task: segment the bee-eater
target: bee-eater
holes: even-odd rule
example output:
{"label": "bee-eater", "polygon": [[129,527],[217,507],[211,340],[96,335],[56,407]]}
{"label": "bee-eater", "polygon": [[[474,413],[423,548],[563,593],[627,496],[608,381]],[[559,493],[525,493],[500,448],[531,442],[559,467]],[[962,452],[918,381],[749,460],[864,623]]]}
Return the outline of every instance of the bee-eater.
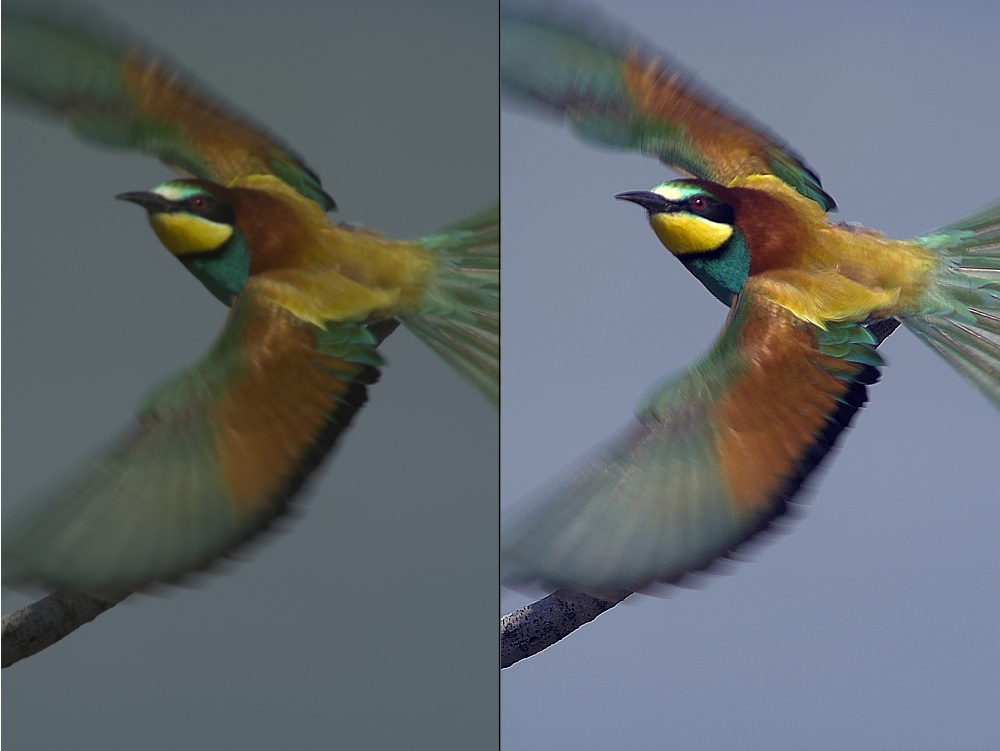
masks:
{"label": "bee-eater", "polygon": [[3,13],[3,92],[63,118],[85,139],[150,154],[194,179],[170,180],[148,192],[130,192],[118,196],[144,207],[158,239],[231,311],[221,334],[203,359],[156,389],[139,408],[138,425],[82,471],[45,491],[4,524],[3,573],[5,583],[34,583],[88,590],[137,590],[157,582],[172,582],[230,552],[277,517],[330,450],[363,403],[382,363],[370,325],[401,321],[437,351],[492,400],[496,401],[499,348],[499,211],[497,207],[410,242],[388,240],[375,231],[329,221],[325,212],[334,206],[317,177],[293,152],[180,77],[169,63],[133,43],[88,23],[46,13]]}
{"label": "bee-eater", "polygon": [[835,206],[815,173],[785,145],[693,81],[668,58],[626,34],[615,35],[604,21],[504,10],[501,23],[501,81],[504,94],[567,123],[580,136],[599,145],[647,153],[692,178],[666,182],[649,191],[631,191],[617,196],[643,206],[658,238],[730,311],[725,328],[702,360],[653,388],[638,406],[635,423],[545,487],[504,529],[502,555],[508,581],[534,581],[596,593],[640,590],[656,582],[675,582],[736,550],[780,515],[865,401],[883,363],[867,325],[899,320],[941,354],[1000,408],[1000,203],[924,236],[905,241],[891,241],[878,232],[832,222],[824,214]]}

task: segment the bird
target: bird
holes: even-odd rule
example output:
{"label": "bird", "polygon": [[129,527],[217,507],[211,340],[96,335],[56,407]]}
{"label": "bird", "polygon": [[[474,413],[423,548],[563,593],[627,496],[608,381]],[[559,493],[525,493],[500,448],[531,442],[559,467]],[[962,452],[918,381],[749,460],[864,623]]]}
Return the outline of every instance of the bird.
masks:
{"label": "bird", "polygon": [[965,376],[995,407],[1000,408],[1000,202],[916,239],[892,240],[877,231],[829,219],[836,205],[813,169],[784,142],[698,82],[669,57],[604,16],[564,5],[557,9],[501,6],[501,92],[508,104],[562,123],[590,145],[652,155],[684,177],[615,196],[642,207],[658,241],[730,310],[724,327],[702,359],[649,388],[629,425],[539,488],[503,518],[501,546],[503,581],[511,586],[534,584],[617,598],[624,592],[655,591],[661,584],[679,584],[741,552],[785,513],[864,404],[885,363],[876,348],[880,337],[900,322]]}
{"label": "bird", "polygon": [[62,119],[84,140],[152,155],[183,175],[148,190],[124,192],[117,197],[143,208],[158,240],[230,311],[222,330],[204,358],[156,386],[137,408],[137,423],[77,471],[50,483],[5,517],[2,546],[4,585],[66,588],[91,593],[142,591],[162,583],[176,583],[228,556],[280,517],[351,423],[385,362],[375,348],[399,320],[442,356],[490,401],[497,403],[499,360],[499,206],[493,206],[416,239],[396,241],[358,225],[332,221],[326,214],[336,206],[316,175],[296,153],[185,76],[174,64],[102,19],[60,11],[3,9],[3,94],[43,113]]}

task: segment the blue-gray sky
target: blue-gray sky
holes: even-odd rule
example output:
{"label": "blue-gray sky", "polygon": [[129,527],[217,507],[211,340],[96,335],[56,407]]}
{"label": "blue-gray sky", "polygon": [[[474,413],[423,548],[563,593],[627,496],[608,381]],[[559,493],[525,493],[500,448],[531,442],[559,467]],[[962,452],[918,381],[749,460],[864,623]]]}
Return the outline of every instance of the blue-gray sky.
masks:
{"label": "blue-gray sky", "polygon": [[[996,469],[1000,415],[928,348],[901,329],[882,348],[891,363],[827,471],[818,476],[802,517],[728,576],[707,578],[703,590],[677,590],[667,598],[638,597],[502,675],[502,736],[505,749],[978,749],[1000,745],[1000,671],[997,540],[1000,523]],[[996,36],[1000,15],[995,2],[943,4],[609,1],[603,4],[723,95],[789,141],[820,174],[841,208],[839,216],[905,238],[956,219],[1000,196]],[[726,311],[657,242],[638,207],[611,199],[618,191],[650,188],[670,175],[652,159],[593,150],[561,128],[504,111],[501,130],[504,221],[504,328],[501,474],[504,506],[512,503],[627,421],[638,398],[652,382],[698,357],[721,326]],[[528,600],[508,593],[501,600],[504,613]]]}
{"label": "blue-gray sky", "polygon": [[[365,408],[286,531],[197,588],[119,606],[59,644],[3,673],[3,742],[8,748],[239,749],[312,748],[489,748],[497,738],[496,622],[498,417],[496,411],[415,338],[400,330],[382,348],[388,363]],[[441,0],[418,4],[395,0],[361,3],[162,3],[109,0],[99,5],[302,153],[340,205],[338,216],[402,237],[424,234],[493,202],[498,194],[497,20],[495,3]],[[153,159],[86,146],[60,126],[21,116],[5,104],[3,114],[3,366],[4,506],[12,504],[113,437],[130,422],[136,403],[157,381],[201,356],[222,325],[226,311],[157,242],[138,207],[113,200],[118,192],[148,189],[174,175]],[[4,613],[30,599],[4,591]]]}

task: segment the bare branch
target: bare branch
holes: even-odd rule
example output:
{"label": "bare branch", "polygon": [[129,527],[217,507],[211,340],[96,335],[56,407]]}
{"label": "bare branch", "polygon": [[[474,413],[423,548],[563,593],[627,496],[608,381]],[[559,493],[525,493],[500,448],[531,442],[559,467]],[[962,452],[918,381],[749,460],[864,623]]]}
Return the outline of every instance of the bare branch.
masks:
{"label": "bare branch", "polygon": [[40,600],[4,616],[2,623],[2,667],[5,668],[48,647],[132,594],[128,592],[105,599],[67,590],[60,590]]}
{"label": "bare branch", "polygon": [[550,646],[625,599],[631,593],[623,592],[620,597],[612,599],[602,599],[567,590],[561,590],[536,602],[512,612],[501,619],[501,670]]}

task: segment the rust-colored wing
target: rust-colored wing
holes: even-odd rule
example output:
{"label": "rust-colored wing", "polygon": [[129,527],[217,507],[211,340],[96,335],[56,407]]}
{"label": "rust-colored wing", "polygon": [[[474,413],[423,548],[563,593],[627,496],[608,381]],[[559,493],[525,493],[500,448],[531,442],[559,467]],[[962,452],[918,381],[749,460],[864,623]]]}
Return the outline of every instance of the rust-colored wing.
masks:
{"label": "rust-colored wing", "polygon": [[562,9],[562,13],[501,9],[501,83],[504,94],[563,119],[580,136],[599,145],[637,151],[657,157],[673,169],[726,185],[735,178],[771,173],[828,210],[836,207],[832,198],[823,190],[818,177],[787,145],[693,79],[666,55],[621,28],[619,24],[592,11]]}
{"label": "rust-colored wing", "polygon": [[84,468],[33,499],[19,514],[3,520],[3,581],[87,590],[137,590],[157,582],[173,582],[191,571],[201,569],[249,539],[280,514],[339,437],[366,399],[366,385],[376,381],[379,361],[373,336],[359,324],[328,324],[324,329],[304,322],[258,293],[252,279],[235,305],[220,337],[202,362],[167,382],[139,409],[139,424]]}
{"label": "rust-colored wing", "polygon": [[867,385],[876,381],[881,360],[872,337],[860,324],[833,324],[826,331],[796,318],[791,312],[764,297],[752,279],[735,303],[726,327],[702,361],[654,389],[639,408],[635,422],[555,480],[504,531],[501,550],[506,581],[533,582],[601,594],[623,589],[637,591],[655,582],[676,582],[687,573],[704,568],[763,530],[780,514],[867,399]]}
{"label": "rust-colored wing", "polygon": [[224,184],[240,176],[271,173],[327,210],[334,208],[334,201],[323,190],[318,177],[299,157],[261,129],[217,102],[218,98],[202,91],[185,79],[173,65],[120,32],[114,32],[90,18],[73,17],[51,11],[15,11],[4,9],[2,19],[2,91],[64,118],[83,138],[121,148],[135,149],[157,157],[180,172]]}

